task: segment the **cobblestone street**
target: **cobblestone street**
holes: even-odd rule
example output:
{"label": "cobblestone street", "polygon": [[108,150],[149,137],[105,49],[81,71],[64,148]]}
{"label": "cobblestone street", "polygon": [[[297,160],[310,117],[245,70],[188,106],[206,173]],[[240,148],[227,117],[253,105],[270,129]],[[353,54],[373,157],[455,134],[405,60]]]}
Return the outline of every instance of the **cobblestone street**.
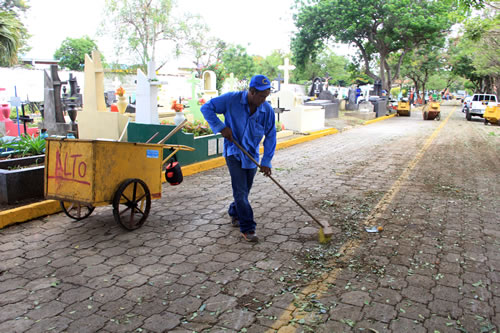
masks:
{"label": "cobblestone street", "polygon": [[[227,211],[232,196],[228,170],[223,167],[186,177],[180,186],[163,185],[162,199],[153,200],[150,215],[144,226],[132,232],[124,231],[115,223],[111,206],[98,207],[88,219],[75,223],[63,213],[0,229],[0,332],[358,332],[497,332],[500,325],[500,126],[484,124],[481,118],[468,122],[457,106],[441,106],[441,121],[423,121],[421,112],[415,110],[410,117],[396,117],[277,151],[273,163],[273,176],[317,218],[328,221],[336,232],[329,244],[319,245],[317,225],[266,177],[257,175],[251,195],[260,242],[256,244],[242,242],[238,229],[231,226]],[[367,233],[365,227],[383,227],[381,233]]]}

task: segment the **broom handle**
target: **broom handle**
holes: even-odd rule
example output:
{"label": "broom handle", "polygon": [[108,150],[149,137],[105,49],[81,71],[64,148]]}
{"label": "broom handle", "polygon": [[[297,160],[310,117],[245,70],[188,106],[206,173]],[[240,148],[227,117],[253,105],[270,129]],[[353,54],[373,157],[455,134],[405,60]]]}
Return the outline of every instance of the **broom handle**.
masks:
{"label": "broom handle", "polygon": [[[268,177],[286,194],[308,215],[317,223],[322,227],[324,227],[324,225],[320,222],[303,206],[280,184],[270,175]],[[242,146],[233,139],[233,143],[246,155],[249,159],[261,169],[261,165],[245,150]]]}

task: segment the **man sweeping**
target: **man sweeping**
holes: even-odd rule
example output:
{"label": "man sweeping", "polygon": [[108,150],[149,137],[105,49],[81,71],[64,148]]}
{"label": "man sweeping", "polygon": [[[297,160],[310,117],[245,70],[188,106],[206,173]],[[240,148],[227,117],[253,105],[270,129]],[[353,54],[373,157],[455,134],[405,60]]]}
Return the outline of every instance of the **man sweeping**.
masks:
{"label": "man sweeping", "polygon": [[[261,172],[267,176],[271,176],[271,161],[274,155],[276,144],[276,132],[274,111],[270,104],[265,101],[270,94],[271,82],[265,75],[257,75],[251,78],[248,91],[230,92],[212,99],[201,107],[201,111],[214,133],[220,133],[225,138],[223,154],[230,174],[234,201],[229,206],[228,213],[231,218],[232,225],[240,228],[243,239],[250,242],[258,242],[253,211],[248,198],[257,169],[256,165],[232,142],[236,140],[255,160],[259,162],[259,144],[264,136],[264,152],[261,162]],[[225,119],[223,123],[216,114],[223,114]]]}

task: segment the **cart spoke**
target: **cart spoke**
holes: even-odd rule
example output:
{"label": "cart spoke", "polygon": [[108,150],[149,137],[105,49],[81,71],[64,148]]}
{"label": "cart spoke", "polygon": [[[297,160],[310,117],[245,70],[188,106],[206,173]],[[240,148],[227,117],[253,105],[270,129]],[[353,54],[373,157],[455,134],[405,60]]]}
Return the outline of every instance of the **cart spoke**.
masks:
{"label": "cart spoke", "polygon": [[123,215],[124,213],[130,209],[132,208],[128,207],[127,208],[119,212],[119,215]]}
{"label": "cart spoke", "polygon": [[145,192],[140,198],[135,201],[137,202],[142,201],[146,196]]}
{"label": "cart spoke", "polygon": [[145,214],[142,210],[141,208],[137,207],[135,207],[135,211],[136,210],[144,216]]}
{"label": "cart spoke", "polygon": [[128,198],[123,192],[121,195],[124,199],[125,197],[125,199],[127,202],[131,202],[130,198],[129,200]]}
{"label": "cart spoke", "polygon": [[133,201],[136,202],[137,202],[136,200],[137,186],[137,182],[134,182],[133,185]]}

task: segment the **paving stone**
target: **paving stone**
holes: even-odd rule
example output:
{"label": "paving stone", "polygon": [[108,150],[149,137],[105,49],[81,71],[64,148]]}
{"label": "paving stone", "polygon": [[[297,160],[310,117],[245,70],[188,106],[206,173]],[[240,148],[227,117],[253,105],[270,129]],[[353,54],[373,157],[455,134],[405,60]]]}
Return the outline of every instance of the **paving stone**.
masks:
{"label": "paving stone", "polygon": [[223,313],[219,318],[220,325],[228,328],[235,331],[241,331],[242,328],[249,327],[253,322],[255,318],[255,313],[247,310],[241,309],[233,309],[235,310],[230,310]]}
{"label": "paving stone", "polygon": [[379,303],[395,305],[401,301],[402,297],[398,291],[396,291],[386,288],[380,288],[373,290],[370,294],[372,300]]}
{"label": "paving stone", "polygon": [[154,332],[163,332],[168,331],[180,324],[181,316],[168,312],[162,312],[164,313],[154,315],[146,319],[143,326],[146,330]]}
{"label": "paving stone", "polygon": [[108,323],[108,319],[92,314],[90,316],[78,319],[74,321],[69,325],[68,330],[69,332],[90,333],[100,331]]}
{"label": "paving stone", "polygon": [[64,332],[67,328],[71,322],[71,320],[67,318],[60,316],[56,316],[58,317],[54,317],[46,319],[38,320],[32,325],[30,329],[26,331],[30,333],[41,332],[39,333],[46,332]]}
{"label": "paving stone", "polygon": [[388,305],[380,303],[373,302],[369,305],[364,307],[363,310],[363,317],[366,319],[371,319],[383,322],[388,323],[397,316],[393,306]]}
{"label": "paving stone", "polygon": [[360,291],[352,291],[346,293],[342,295],[341,300],[343,303],[361,307],[365,304],[369,303],[371,300],[369,293]]}
{"label": "paving stone", "polygon": [[27,313],[26,316],[33,320],[40,320],[45,318],[50,317],[56,316],[65,310],[67,304],[57,301],[51,301],[51,302],[39,304],[32,310]]}
{"label": "paving stone", "polygon": [[15,320],[17,319],[6,321],[0,324],[0,331],[3,332],[24,332],[28,330],[32,325],[34,321],[30,319],[26,319],[22,318],[22,319]]}
{"label": "paving stone", "polygon": [[450,317],[453,319],[457,319],[461,316],[463,312],[461,308],[459,307],[458,303],[451,302],[443,300],[435,300],[430,302],[428,307],[431,312],[431,313],[439,315],[443,317]]}
{"label": "paving stone", "polygon": [[[36,306],[32,303],[22,302],[18,302],[16,303],[8,304],[7,306],[3,306],[1,311],[0,312],[0,323],[18,318],[28,318],[24,315],[30,310]],[[4,332],[8,332],[10,331],[6,331]],[[0,327],[2,327],[1,324]]]}

